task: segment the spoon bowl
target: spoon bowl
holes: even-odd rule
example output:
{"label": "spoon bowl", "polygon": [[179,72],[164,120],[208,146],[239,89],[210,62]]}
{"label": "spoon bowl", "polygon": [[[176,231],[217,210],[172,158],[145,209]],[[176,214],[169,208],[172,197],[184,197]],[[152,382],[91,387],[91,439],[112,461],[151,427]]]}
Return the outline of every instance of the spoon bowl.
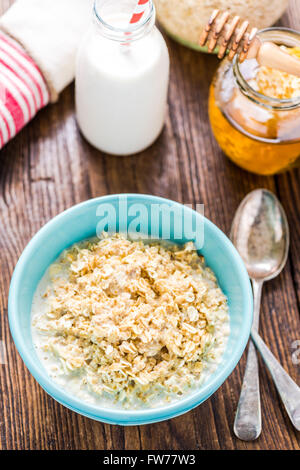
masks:
{"label": "spoon bowl", "polygon": [[283,208],[275,195],[266,189],[257,189],[248,194],[239,207],[233,220],[231,232],[231,239],[239,252],[245,264],[250,277],[258,281],[266,281],[275,278],[282,270],[286,263],[289,247],[289,229],[287,219]]}

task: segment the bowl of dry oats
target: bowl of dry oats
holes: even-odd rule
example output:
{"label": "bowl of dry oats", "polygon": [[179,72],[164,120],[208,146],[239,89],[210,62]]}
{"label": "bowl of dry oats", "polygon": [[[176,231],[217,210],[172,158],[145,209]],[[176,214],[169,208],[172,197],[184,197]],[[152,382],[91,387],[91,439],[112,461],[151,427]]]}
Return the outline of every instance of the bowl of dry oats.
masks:
{"label": "bowl of dry oats", "polygon": [[199,40],[201,33],[214,9],[218,9],[229,12],[232,16],[237,15],[241,17],[241,19],[249,21],[250,25],[262,29],[270,26],[278,20],[284,12],[288,5],[288,0],[184,0],[154,0],[158,21],[167,33],[175,40],[184,45],[193,49],[207,52],[207,48],[199,46]]}
{"label": "bowl of dry oats", "polygon": [[236,366],[248,341],[252,320],[252,291],[243,262],[227,237],[198,211],[175,202],[154,196],[129,194],[107,196],[90,200],[69,209],[48,222],[32,239],[19,259],[12,278],[9,296],[9,319],[11,331],[18,350],[29,370],[46,392],[59,402],[76,412],[102,422],[125,425],[146,424],[172,418],[186,412],[202,403],[218,389]]}

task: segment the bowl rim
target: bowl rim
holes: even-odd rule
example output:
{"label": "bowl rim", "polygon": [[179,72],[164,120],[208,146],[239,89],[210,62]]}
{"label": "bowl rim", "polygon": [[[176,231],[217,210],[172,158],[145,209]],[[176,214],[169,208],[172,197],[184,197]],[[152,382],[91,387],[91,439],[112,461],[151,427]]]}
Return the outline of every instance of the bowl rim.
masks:
{"label": "bowl rim", "polygon": [[[8,314],[10,330],[17,349],[27,368],[43,389],[58,402],[70,409],[80,414],[99,421],[111,424],[128,425],[137,425],[151,423],[166,420],[182,414],[197,406],[211,396],[218,389],[234,370],[241,357],[249,339],[252,322],[253,310],[253,301],[252,290],[248,274],[240,256],[230,240],[219,228],[204,216],[198,213],[191,208],[172,200],[147,194],[123,193],[102,196],[90,199],[70,207],[49,220],[31,239],[23,251],[14,270],[9,290],[8,309]],[[204,224],[214,231],[230,253],[238,268],[243,296],[243,310],[245,314],[239,337],[239,345],[221,370],[214,372],[213,380],[205,382],[199,391],[194,391],[186,397],[167,405],[161,407],[133,410],[125,410],[117,408],[104,408],[84,402],[66,392],[49,377],[45,369],[41,369],[40,364],[34,360],[24,341],[19,323],[17,310],[19,289],[26,267],[40,242],[41,238],[48,236],[58,227],[65,218],[72,218],[77,212],[94,205],[117,199],[124,196],[153,203],[164,203],[181,206],[203,218]]]}

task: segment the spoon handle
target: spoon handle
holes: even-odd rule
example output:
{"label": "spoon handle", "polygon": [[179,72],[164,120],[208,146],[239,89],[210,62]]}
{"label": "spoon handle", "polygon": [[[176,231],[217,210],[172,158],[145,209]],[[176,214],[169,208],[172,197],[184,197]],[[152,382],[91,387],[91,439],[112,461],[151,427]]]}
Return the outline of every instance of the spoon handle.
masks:
{"label": "spoon handle", "polygon": [[[257,439],[261,432],[261,410],[259,384],[258,365],[256,350],[252,342],[250,342],[248,352],[246,367],[239,401],[234,424],[234,434],[240,439],[246,441],[251,441]],[[252,280],[254,303],[253,324],[252,328],[256,331],[258,331],[260,306],[261,298],[262,284]]]}
{"label": "spoon handle", "polygon": [[279,363],[256,331],[252,329],[251,334],[252,339],[260,353],[271,374],[276,387],[291,421],[295,428],[299,431],[300,429],[300,388],[292,379]]}

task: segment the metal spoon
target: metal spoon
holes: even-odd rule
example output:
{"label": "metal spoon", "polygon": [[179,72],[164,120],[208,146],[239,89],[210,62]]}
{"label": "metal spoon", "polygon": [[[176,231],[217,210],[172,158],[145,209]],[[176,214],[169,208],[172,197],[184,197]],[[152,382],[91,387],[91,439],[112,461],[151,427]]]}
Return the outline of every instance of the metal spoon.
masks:
{"label": "metal spoon", "polygon": [[[296,429],[300,429],[300,389],[284,370],[269,350],[258,334],[261,295],[263,282],[272,279],[278,275],[286,264],[289,246],[289,229],[287,219],[284,210],[275,195],[266,189],[258,189],[249,193],[239,206],[233,221],[231,232],[231,238],[242,258],[252,281],[254,300],[254,315],[251,336],[264,361],[269,369],[287,412]],[[256,439],[261,434],[261,414],[257,357],[254,345],[250,341],[244,378],[234,425],[234,432],[238,438],[248,441]]]}

